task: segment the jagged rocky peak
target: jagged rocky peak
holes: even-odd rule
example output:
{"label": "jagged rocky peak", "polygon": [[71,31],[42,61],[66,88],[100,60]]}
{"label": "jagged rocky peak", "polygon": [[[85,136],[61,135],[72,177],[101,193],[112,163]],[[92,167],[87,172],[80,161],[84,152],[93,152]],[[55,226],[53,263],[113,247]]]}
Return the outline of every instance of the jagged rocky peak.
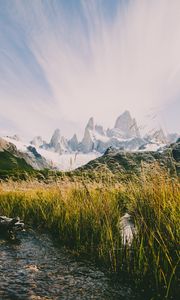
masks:
{"label": "jagged rocky peak", "polygon": [[130,113],[127,109],[126,111],[123,112],[117,119],[115,123],[115,124],[114,128],[123,129],[121,128],[126,129],[127,123],[130,123],[132,120]]}
{"label": "jagged rocky peak", "polygon": [[160,129],[154,132],[153,136],[156,142],[163,143],[161,144],[166,144],[167,143],[167,139],[166,135],[165,135],[163,130],[162,129],[161,127]]}
{"label": "jagged rocky peak", "polygon": [[53,147],[55,151],[56,152],[60,154],[62,154],[66,152],[68,147],[66,139],[64,137],[60,137],[59,143],[58,141],[57,144],[53,146]]}
{"label": "jagged rocky peak", "polygon": [[77,151],[78,149],[78,145],[79,145],[78,141],[77,136],[75,133],[72,138],[68,141],[68,144],[72,151]]}
{"label": "jagged rocky peak", "polygon": [[125,112],[118,117],[115,123],[115,124],[114,128],[119,130],[120,131],[123,138],[129,138],[136,137],[140,137],[140,133],[135,118],[132,118],[130,113],[127,109]]}
{"label": "jagged rocky peak", "polygon": [[86,129],[93,130],[94,130],[94,119],[95,118],[91,117],[88,122],[86,126]]}
{"label": "jagged rocky peak", "polygon": [[81,143],[80,142],[79,148],[82,152],[86,153],[90,152],[94,150],[99,150],[97,149],[99,142],[99,138],[101,139],[100,135],[103,139],[105,136],[105,132],[103,128],[103,126],[95,124],[94,123],[94,119],[91,117],[89,120],[85,129],[84,136]]}
{"label": "jagged rocky peak", "polygon": [[80,146],[81,151],[85,153],[91,152],[93,149],[93,140],[92,131],[94,131],[94,121],[93,117],[91,117],[88,122],[85,128],[84,135],[81,143]]}
{"label": "jagged rocky peak", "polygon": [[35,147],[39,147],[43,145],[45,142],[45,140],[44,142],[41,136],[35,136],[31,142],[30,140],[30,144],[34,145]]}
{"label": "jagged rocky peak", "polygon": [[65,152],[70,152],[70,150],[68,144],[68,143],[65,137],[61,136],[60,130],[58,129],[57,128],[54,132],[52,137],[48,146],[48,148],[54,149],[54,151],[60,154],[67,153]]}
{"label": "jagged rocky peak", "polygon": [[145,136],[147,140],[149,140],[151,142],[165,144],[167,143],[167,138],[162,129],[161,127],[160,129],[156,130],[153,132],[149,134],[148,134]]}
{"label": "jagged rocky peak", "polygon": [[49,146],[54,148],[55,150],[57,148],[58,144],[59,143],[61,138],[60,129],[56,129],[53,134],[51,139],[50,142]]}
{"label": "jagged rocky peak", "polygon": [[80,147],[82,152],[87,153],[92,151],[94,147],[94,143],[92,133],[91,135],[91,130],[88,129],[90,128],[86,126],[85,133],[84,131],[84,136],[82,140],[81,145]]}
{"label": "jagged rocky peak", "polygon": [[71,139],[71,141],[72,141],[78,144],[78,139],[76,134],[75,133]]}
{"label": "jagged rocky peak", "polygon": [[99,125],[96,124],[95,127],[95,131],[99,134],[104,136],[105,134],[105,130],[104,132],[103,126]]}

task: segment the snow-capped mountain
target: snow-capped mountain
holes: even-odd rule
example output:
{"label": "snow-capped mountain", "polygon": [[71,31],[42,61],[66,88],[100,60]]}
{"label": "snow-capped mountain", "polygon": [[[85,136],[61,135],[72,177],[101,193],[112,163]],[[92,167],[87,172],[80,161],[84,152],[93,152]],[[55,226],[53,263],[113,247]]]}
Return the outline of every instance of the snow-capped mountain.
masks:
{"label": "snow-capped mountain", "polygon": [[92,152],[97,152],[103,154],[106,149],[111,146],[117,148],[122,148],[126,150],[136,150],[143,145],[146,144],[146,140],[140,136],[140,132],[138,128],[136,120],[132,118],[129,111],[126,111],[118,117],[113,128],[105,130],[101,125],[95,123],[93,118],[91,117],[88,122],[85,128],[83,139],[79,142],[77,138],[76,134],[69,140],[62,136],[60,130],[58,129],[55,130],[49,143],[43,140],[40,136],[36,136],[30,143],[36,147],[39,147],[43,149],[48,150],[61,154],[77,152],[86,154]]}
{"label": "snow-capped mountain", "polygon": [[91,151],[96,151],[103,154],[106,149],[110,147],[118,148],[122,148],[125,150],[135,150],[145,143],[144,139],[140,137],[140,133],[135,119],[132,119],[130,113],[126,111],[116,119],[114,128],[105,130],[103,128],[101,125],[94,124],[94,119],[91,117],[85,129],[84,136],[82,141],[79,145],[79,150],[83,152],[83,153],[87,153]]}
{"label": "snow-capped mountain", "polygon": [[37,136],[29,143],[23,143],[17,135],[10,138],[5,136],[6,140],[16,145],[16,146],[19,151],[31,153],[30,155],[38,156],[38,154],[45,158],[48,164],[53,168],[57,168],[61,170],[67,170],[74,169],[103,154],[107,148],[112,147],[116,149],[120,149],[126,151],[148,151],[146,150],[154,151],[161,149],[168,143],[172,142],[180,136],[176,134],[165,135],[162,129],[151,132],[142,137],[139,128],[135,119],[131,117],[130,111],[126,111],[118,117],[113,128],[104,129],[101,125],[95,123],[92,117],[89,120],[85,128],[83,137],[81,141],[78,141],[76,134],[69,140],[64,137],[59,129],[55,130],[49,142],[45,141],[41,136]]}
{"label": "snow-capped mountain", "polygon": [[[88,122],[86,126],[84,131],[84,135],[82,141],[78,141],[76,134],[69,140],[62,136],[60,130],[58,129],[55,130],[49,143],[44,141],[41,137],[37,136],[30,142],[35,146],[46,150],[61,154],[74,153],[74,152],[88,154],[86,153],[96,152],[103,155],[107,148],[112,147],[119,149],[119,148],[130,151],[138,150],[140,147],[141,151],[145,145],[147,150],[149,144],[151,149],[156,149],[168,143],[168,139],[162,130],[162,129],[150,133],[142,137],[135,118],[132,118],[129,111],[126,111],[118,117],[113,128],[109,128],[105,130],[101,125],[95,123],[93,118],[91,117]],[[152,148],[152,144],[154,145]]]}

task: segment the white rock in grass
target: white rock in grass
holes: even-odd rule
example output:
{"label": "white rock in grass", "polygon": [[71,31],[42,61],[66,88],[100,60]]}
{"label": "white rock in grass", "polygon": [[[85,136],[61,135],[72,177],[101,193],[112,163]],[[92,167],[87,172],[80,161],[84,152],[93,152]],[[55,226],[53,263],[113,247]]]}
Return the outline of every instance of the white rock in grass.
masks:
{"label": "white rock in grass", "polygon": [[120,225],[120,228],[122,240],[122,244],[124,245],[129,244],[127,245],[131,245],[135,234],[136,234],[136,229],[134,223],[132,222],[132,218],[130,214],[126,213],[125,213],[123,217],[121,217],[119,225]]}

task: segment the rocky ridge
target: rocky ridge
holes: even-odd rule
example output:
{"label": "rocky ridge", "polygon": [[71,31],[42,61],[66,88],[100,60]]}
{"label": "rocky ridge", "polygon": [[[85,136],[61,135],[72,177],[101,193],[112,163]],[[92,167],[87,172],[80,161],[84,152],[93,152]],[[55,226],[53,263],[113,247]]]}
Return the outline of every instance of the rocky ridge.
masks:
{"label": "rocky ridge", "polygon": [[77,152],[78,153],[89,153],[94,151],[103,154],[107,148],[112,147],[118,149],[123,149],[128,151],[152,149],[152,150],[156,150],[168,143],[172,143],[178,138],[178,134],[172,134],[168,136],[165,135],[162,129],[157,130],[143,136],[141,134],[135,118],[132,118],[130,112],[126,110],[125,112],[118,117],[113,128],[109,128],[105,130],[102,125],[95,124],[94,120],[91,116],[86,126],[84,132],[83,140],[79,142],[75,133],[72,138],[68,140],[61,133],[59,129],[55,130],[49,143],[45,141],[39,136],[35,137],[30,143],[36,147],[62,154]]}
{"label": "rocky ridge", "polygon": [[178,139],[177,142],[165,147],[160,151],[138,151],[132,152],[128,151],[118,150],[112,147],[108,148],[102,156],[89,162],[88,164],[77,169],[77,172],[82,171],[87,171],[98,172],[102,170],[106,170],[107,172],[123,174],[139,174],[143,167],[145,168],[150,166],[151,169],[157,166],[161,169],[165,169],[169,172],[180,176],[180,139]]}

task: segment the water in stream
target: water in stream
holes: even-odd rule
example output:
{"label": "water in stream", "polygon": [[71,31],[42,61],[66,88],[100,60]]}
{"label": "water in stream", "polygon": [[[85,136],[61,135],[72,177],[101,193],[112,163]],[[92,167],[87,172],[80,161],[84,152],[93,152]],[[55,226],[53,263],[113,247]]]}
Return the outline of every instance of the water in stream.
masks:
{"label": "water in stream", "polygon": [[105,274],[92,264],[86,261],[81,261],[72,256],[63,249],[56,247],[50,238],[45,234],[39,234],[32,231],[30,232],[24,232],[19,234],[20,242],[11,242],[4,239],[0,239],[0,300],[43,300],[47,299],[56,300],[94,299],[111,300],[119,299],[126,300],[135,299],[130,289],[122,286],[113,285],[110,279]]}

